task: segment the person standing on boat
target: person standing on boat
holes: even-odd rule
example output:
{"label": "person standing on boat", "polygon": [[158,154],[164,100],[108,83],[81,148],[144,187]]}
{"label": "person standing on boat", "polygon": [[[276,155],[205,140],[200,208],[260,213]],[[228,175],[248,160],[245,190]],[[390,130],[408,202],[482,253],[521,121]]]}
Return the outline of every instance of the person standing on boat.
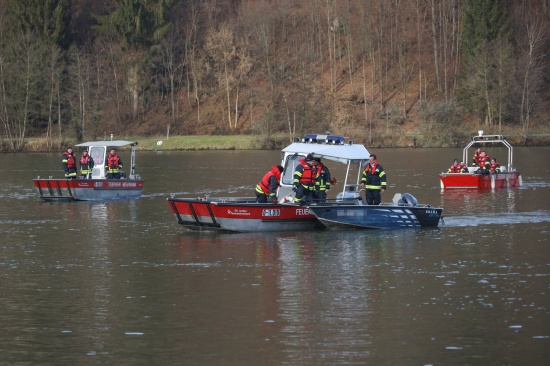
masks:
{"label": "person standing on boat", "polygon": [[381,195],[385,192],[387,185],[385,172],[382,166],[378,163],[376,154],[371,154],[369,157],[369,163],[363,172],[360,187],[361,189],[365,188],[366,194],[365,192],[367,204],[372,205],[380,205],[381,201]]}
{"label": "person standing on boat", "polygon": [[472,161],[472,166],[480,166],[480,160],[482,157],[482,153],[484,153],[486,154],[484,150],[481,149],[481,147],[477,147],[476,151],[475,149],[474,155]]}
{"label": "person standing on boat", "polygon": [[81,174],[81,178],[87,179],[87,178],[91,177],[93,166],[94,168],[94,162],[93,158],[89,155],[87,150],[85,149],[84,149],[81,156],[80,161]]}
{"label": "person standing on boat", "polygon": [[317,168],[317,176],[316,189],[314,197],[317,200],[322,201],[326,201],[328,192],[331,188],[331,175],[329,170],[326,165],[322,164],[321,159],[316,157],[314,160],[318,163]]}
{"label": "person standing on boat", "polygon": [[71,147],[70,147],[64,152],[63,153],[62,164],[65,174],[65,178],[70,179],[76,179],[77,177],[77,171],[76,160],[75,156]]}
{"label": "person standing on boat", "polygon": [[264,203],[271,202],[275,204],[278,203],[277,195],[277,189],[279,188],[280,184],[281,175],[283,171],[283,167],[280,165],[272,166],[270,171],[268,171],[257,185],[255,191],[257,197],[256,202],[260,203]]}
{"label": "person standing on boat", "polygon": [[292,189],[295,194],[295,203],[301,203],[306,202],[313,198],[315,192],[317,179],[317,165],[319,164],[314,158],[313,154],[309,154],[304,158],[299,159],[300,164],[296,166],[294,173],[294,179],[293,183],[294,187]]}
{"label": "person standing on boat", "polygon": [[489,172],[492,174],[500,173],[500,165],[495,158],[491,158],[491,162],[489,168]]}
{"label": "person standing on boat", "polygon": [[107,179],[120,179],[121,177],[122,161],[117,154],[115,149],[111,149],[111,150],[107,158],[107,163],[105,167],[107,171]]}
{"label": "person standing on boat", "polygon": [[478,160],[478,168],[476,171],[477,174],[489,174],[490,164],[490,158],[485,151],[481,151],[481,153]]}

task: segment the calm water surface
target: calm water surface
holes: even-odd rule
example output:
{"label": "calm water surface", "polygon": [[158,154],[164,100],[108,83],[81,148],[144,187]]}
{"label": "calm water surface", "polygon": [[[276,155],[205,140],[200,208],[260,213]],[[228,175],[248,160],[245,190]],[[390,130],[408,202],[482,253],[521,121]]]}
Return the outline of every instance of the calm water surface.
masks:
{"label": "calm water surface", "polygon": [[[32,187],[32,177],[61,176],[58,154],[0,154],[0,294],[0,365],[407,365],[546,365],[550,356],[550,203],[550,148],[515,148],[515,163],[522,171],[524,184],[521,188],[482,192],[460,191],[442,194],[437,174],[462,155],[461,149],[374,149],[388,174],[389,190],[382,200],[389,201],[395,192],[410,192],[422,202],[444,207],[445,224],[434,230],[358,231],[228,234],[188,233],[176,223],[165,200],[169,196],[240,196],[253,194],[253,187],[270,166],[277,163],[281,155],[277,151],[171,152],[146,152],[137,155],[138,171],[146,181],[143,199],[114,202],[47,203],[39,201]],[[342,169],[328,162],[334,176],[343,182]],[[504,153],[495,149],[491,155],[504,158]]]}

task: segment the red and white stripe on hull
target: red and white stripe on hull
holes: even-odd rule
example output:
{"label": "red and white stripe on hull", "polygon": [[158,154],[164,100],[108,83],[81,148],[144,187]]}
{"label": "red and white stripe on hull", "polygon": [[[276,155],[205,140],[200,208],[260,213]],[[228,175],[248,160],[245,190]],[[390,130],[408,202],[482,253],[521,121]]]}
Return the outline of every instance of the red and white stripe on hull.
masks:
{"label": "red and white stripe on hull", "polygon": [[122,179],[55,179],[51,178],[45,179],[39,178],[33,180],[34,186],[40,197],[45,200],[102,200],[132,198],[140,198],[144,185],[144,180]]}
{"label": "red and white stripe on hull", "polygon": [[219,199],[215,201],[185,198],[180,199],[174,198],[168,198],[169,205],[179,224],[190,230],[222,230],[240,232],[262,232],[308,230],[312,230],[320,226],[317,220],[307,207],[292,204],[258,204],[251,199],[247,201],[238,201],[234,200],[224,202]]}

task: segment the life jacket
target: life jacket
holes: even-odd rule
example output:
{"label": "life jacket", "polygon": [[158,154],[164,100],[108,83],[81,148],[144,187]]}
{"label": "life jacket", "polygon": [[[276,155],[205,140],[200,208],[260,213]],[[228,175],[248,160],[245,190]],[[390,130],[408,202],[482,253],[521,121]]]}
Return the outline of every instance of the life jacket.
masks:
{"label": "life jacket", "polygon": [[478,154],[477,150],[474,154],[473,159],[473,165],[475,166],[479,166],[481,157],[480,155],[482,151],[483,152],[485,151],[481,150]]}
{"label": "life jacket", "polygon": [[89,165],[90,156],[88,155],[84,156],[81,156],[80,160],[80,164],[83,165]]}
{"label": "life jacket", "polygon": [[81,171],[82,175],[86,175],[91,172],[92,169],[91,162],[92,161],[89,154],[85,155],[87,156],[81,156],[80,161]]}
{"label": "life jacket", "polygon": [[270,171],[266,173],[262,179],[261,180],[256,189],[258,192],[258,186],[260,189],[262,193],[266,195],[270,195],[270,183],[269,181],[271,177],[275,176],[277,180],[277,188],[279,187],[280,183],[281,172],[280,171],[277,167],[278,166],[272,166]]}
{"label": "life jacket", "polygon": [[73,154],[69,154],[68,152],[64,152],[63,155],[64,157],[63,162],[66,162],[67,166],[67,169],[76,169],[76,162],[75,158]]}
{"label": "life jacket", "polygon": [[490,172],[500,172],[500,164],[497,162],[493,163],[495,164],[490,164]]}
{"label": "life jacket", "polygon": [[313,186],[316,184],[317,176],[317,168],[313,167],[306,163],[305,159],[303,158],[299,160],[299,161],[303,169],[301,177],[299,179],[299,183],[304,185]]}
{"label": "life jacket", "polygon": [[118,173],[120,168],[121,168],[121,164],[120,159],[116,153],[113,155],[109,154],[107,160],[107,165],[109,173]]}
{"label": "life jacket", "polygon": [[462,172],[463,166],[459,164],[455,166],[454,164],[449,168],[448,172],[453,173],[458,173]]}
{"label": "life jacket", "polygon": [[478,162],[479,168],[484,169],[488,169],[490,165],[490,157],[487,155],[483,156],[485,157],[480,157],[478,160]]}

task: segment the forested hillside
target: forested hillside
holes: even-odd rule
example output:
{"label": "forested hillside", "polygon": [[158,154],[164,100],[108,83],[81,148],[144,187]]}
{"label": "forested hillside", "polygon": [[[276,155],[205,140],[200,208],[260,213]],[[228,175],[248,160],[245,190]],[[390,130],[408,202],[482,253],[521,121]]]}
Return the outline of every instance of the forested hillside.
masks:
{"label": "forested hillside", "polygon": [[[455,146],[480,128],[495,134],[513,130],[526,143],[531,135],[550,130],[550,0],[104,0],[0,0],[0,123],[3,151],[57,149],[66,142],[102,139],[106,136],[137,136],[191,134],[257,134],[265,148],[274,142],[271,136],[284,134],[289,139],[310,132],[332,131],[371,145]],[[30,137],[41,141],[31,148],[27,142]]]}

